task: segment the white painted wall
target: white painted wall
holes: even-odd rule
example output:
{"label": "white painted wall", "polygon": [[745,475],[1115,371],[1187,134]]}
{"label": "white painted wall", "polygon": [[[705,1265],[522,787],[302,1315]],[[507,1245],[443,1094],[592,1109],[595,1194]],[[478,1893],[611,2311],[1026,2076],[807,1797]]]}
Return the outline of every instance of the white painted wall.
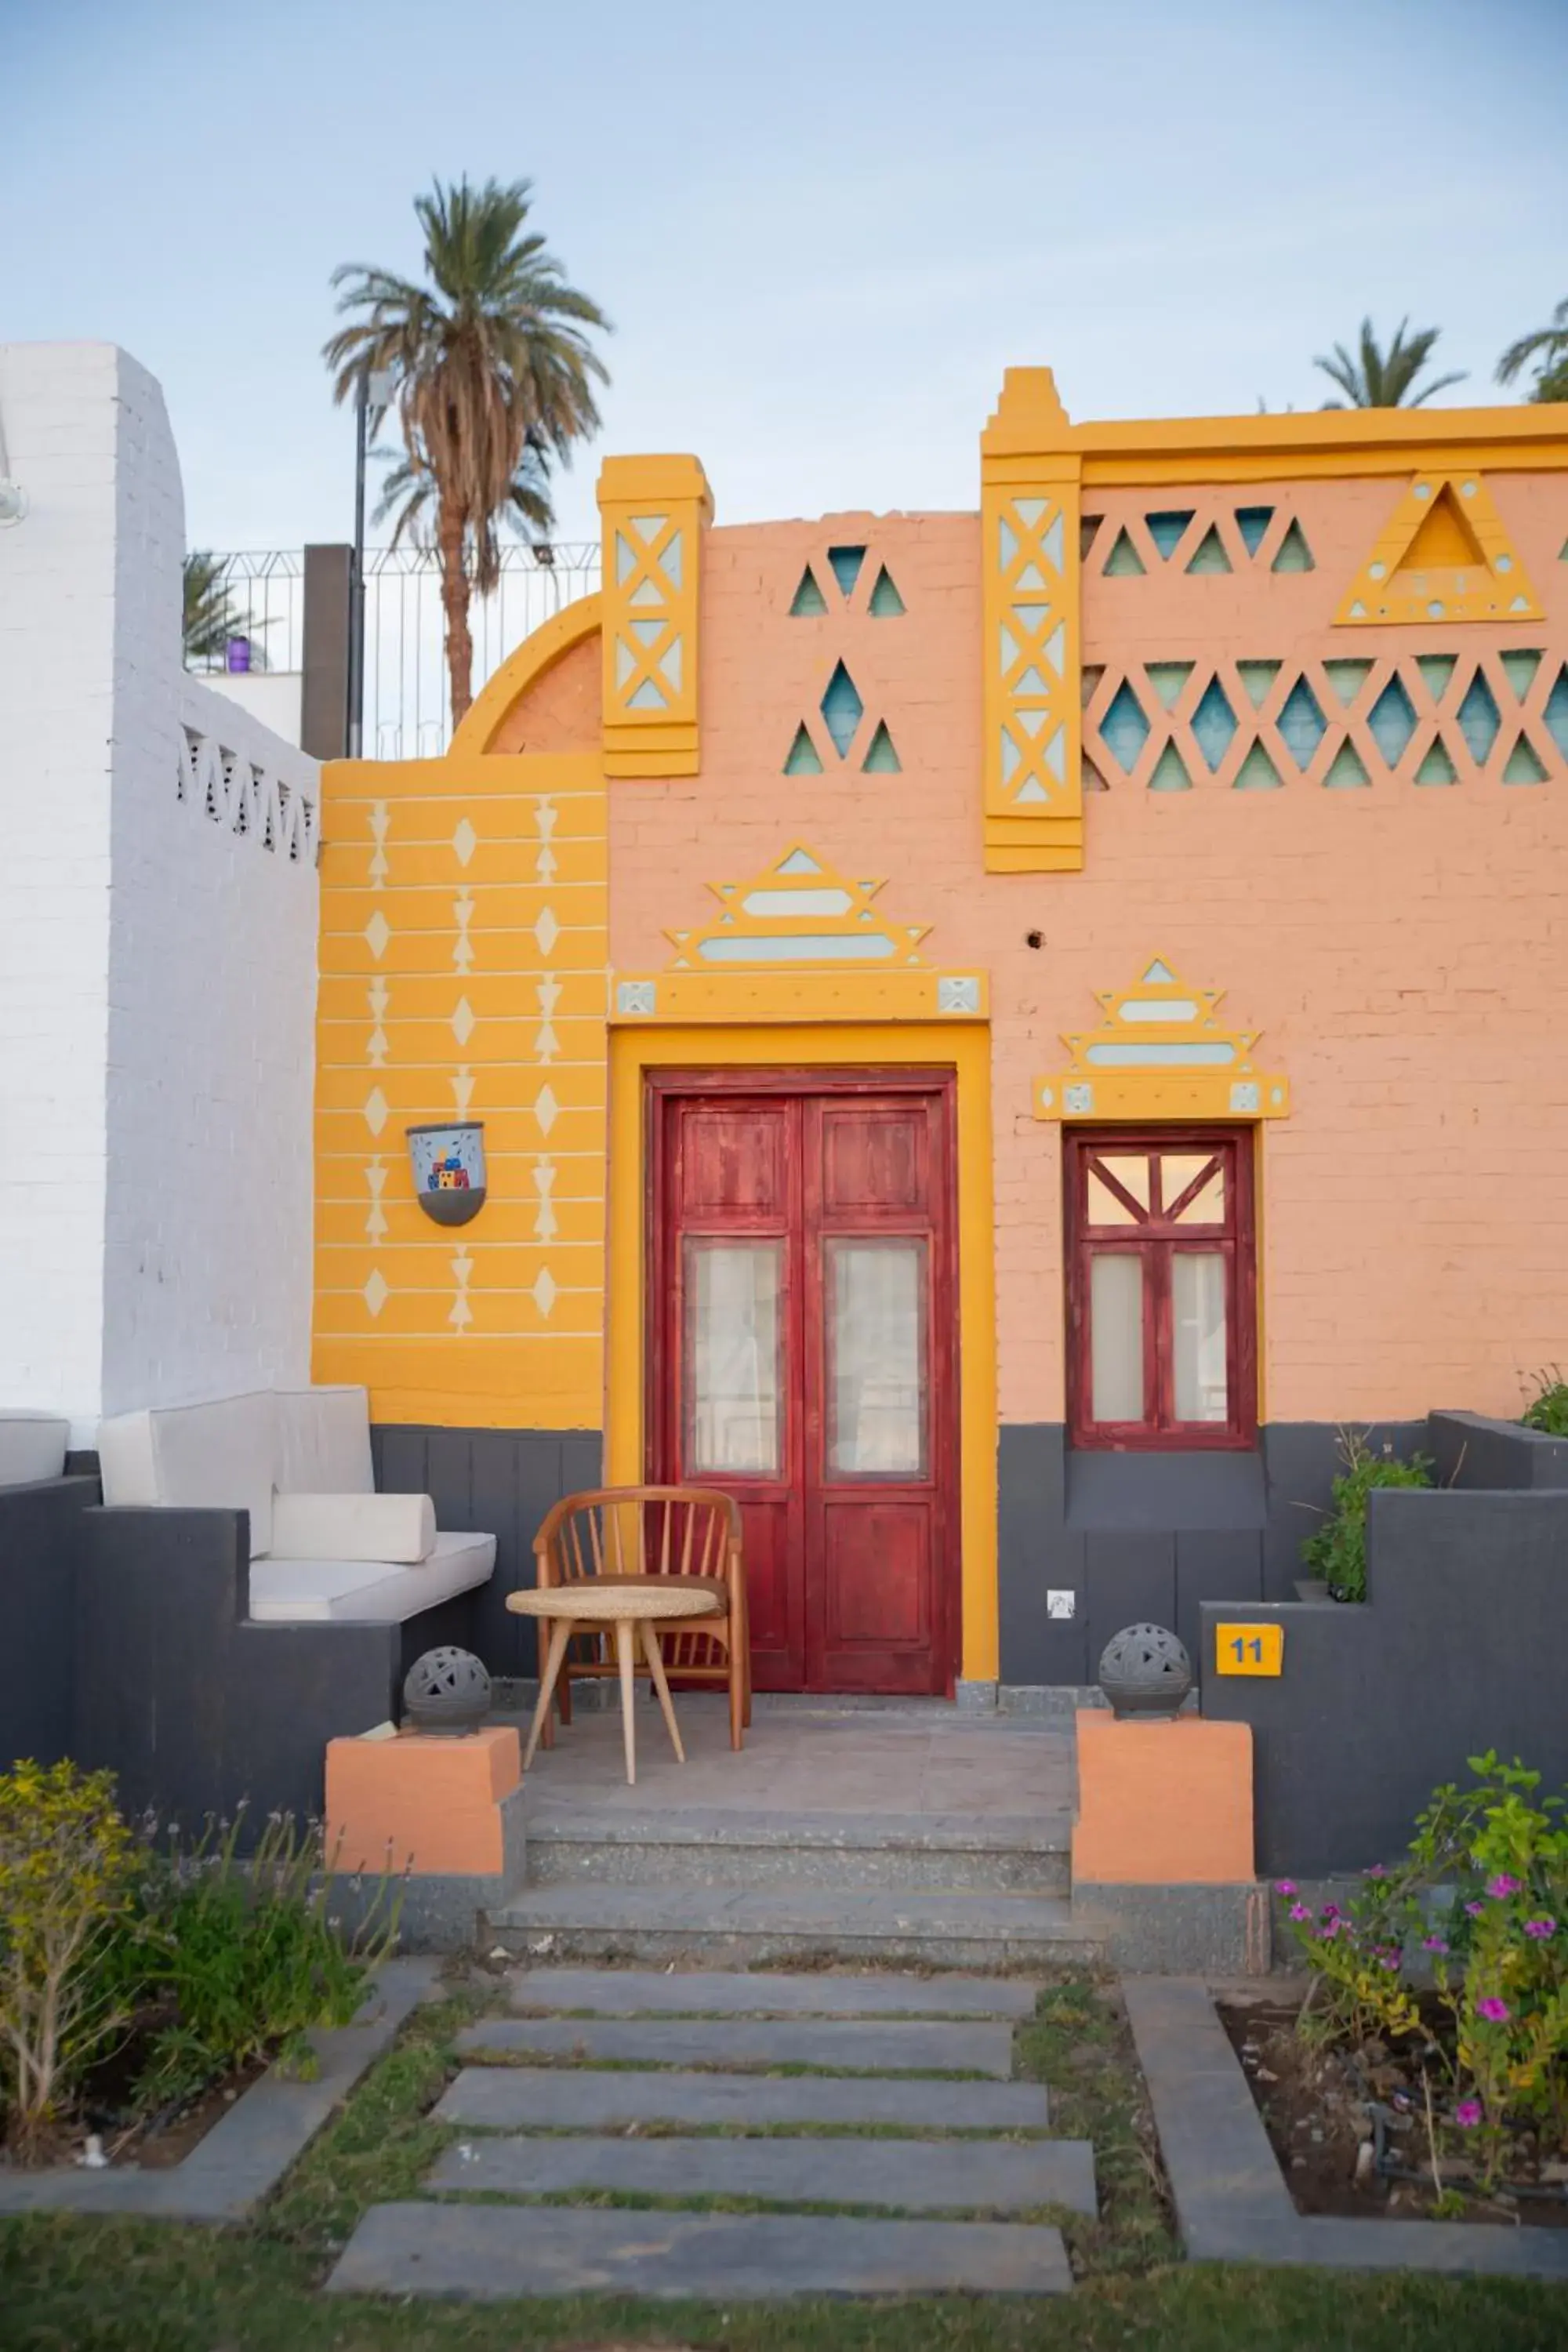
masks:
{"label": "white painted wall", "polygon": [[[184,509],[177,461],[158,385],[133,360],[109,346],[0,347],[0,410],[12,474],[27,490],[26,518],[0,535],[0,1404],[47,1404],[71,1416],[75,1443],[90,1444],[100,1412],[199,1398],[307,1374],[310,1307],[312,1036],[317,903],[313,820],[300,857],[253,826],[280,782],[295,793],[295,826],[316,793],[316,763],[184,674],[178,638]],[[193,791],[197,770],[220,781]]]}
{"label": "white painted wall", "polygon": [[302,672],[254,670],[245,673],[203,672],[200,682],[205,688],[237,705],[283,740],[298,748],[302,730]]}

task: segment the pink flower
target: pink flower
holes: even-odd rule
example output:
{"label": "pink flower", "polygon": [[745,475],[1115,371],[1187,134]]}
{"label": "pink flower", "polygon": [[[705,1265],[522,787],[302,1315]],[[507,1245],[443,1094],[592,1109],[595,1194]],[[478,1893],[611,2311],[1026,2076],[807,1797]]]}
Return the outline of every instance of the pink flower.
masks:
{"label": "pink flower", "polygon": [[1299,1901],[1291,1905],[1288,1915],[1291,1921],[1297,1923],[1303,1923],[1310,1920],[1312,1916],[1310,1907]]}
{"label": "pink flower", "polygon": [[1465,1904],[1464,1908],[1468,1915],[1473,1917],[1479,1917],[1484,1913],[1485,1906],[1478,1900],[1469,1900]]}
{"label": "pink flower", "polygon": [[1297,1883],[1288,1879],[1282,1879],[1275,1884],[1275,1891],[1278,1895],[1283,1898],[1294,1897],[1298,1892]]}
{"label": "pink flower", "polygon": [[1508,2021],[1510,2011],[1507,2003],[1499,1997],[1490,1996],[1482,1998],[1476,2002],[1476,2014],[1488,2021],[1500,2023]]}
{"label": "pink flower", "polygon": [[1496,1900],[1503,1900],[1522,1891],[1523,1882],[1510,1874],[1500,1873],[1487,1882],[1486,1892]]}
{"label": "pink flower", "polygon": [[1424,1948],[1434,1953],[1447,1953],[1449,1948],[1446,1940],[1441,1936],[1428,1935],[1422,1939]]}
{"label": "pink flower", "polygon": [[1334,1940],[1338,1935],[1341,1922],[1335,1920],[1328,1922],[1318,1932],[1318,1940]]}
{"label": "pink flower", "polygon": [[1547,1938],[1555,1933],[1557,1922],[1552,1918],[1548,1916],[1532,1919],[1524,1923],[1523,1932],[1528,1937],[1540,1940]]}
{"label": "pink flower", "polygon": [[1386,1871],[1384,1865],[1379,1864],[1367,1867],[1363,1874],[1368,1879],[1380,1880],[1386,1876]]}
{"label": "pink flower", "polygon": [[1334,1902],[1328,1902],[1322,1908],[1322,1916],[1326,1919],[1337,1919],[1342,1916],[1340,1908]]}
{"label": "pink flower", "polygon": [[1456,2106],[1454,2113],[1455,2123],[1462,2128],[1468,2129],[1479,2126],[1482,2120],[1482,2109],[1479,2102],[1474,2098],[1462,2101]]}

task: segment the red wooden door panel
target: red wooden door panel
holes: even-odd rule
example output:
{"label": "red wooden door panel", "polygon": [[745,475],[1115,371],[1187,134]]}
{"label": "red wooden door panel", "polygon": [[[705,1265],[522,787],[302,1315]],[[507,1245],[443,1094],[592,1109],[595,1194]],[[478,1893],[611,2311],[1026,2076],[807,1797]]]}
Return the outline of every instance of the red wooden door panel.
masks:
{"label": "red wooden door panel", "polygon": [[920,1693],[952,1690],[956,1644],[956,1323],[952,1207],[951,1085],[784,1074],[772,1087],[705,1076],[692,1094],[674,1076],[653,1084],[656,1181],[650,1226],[650,1468],[654,1475],[722,1485],[741,1503],[745,1536],[754,1678],[759,1688]]}

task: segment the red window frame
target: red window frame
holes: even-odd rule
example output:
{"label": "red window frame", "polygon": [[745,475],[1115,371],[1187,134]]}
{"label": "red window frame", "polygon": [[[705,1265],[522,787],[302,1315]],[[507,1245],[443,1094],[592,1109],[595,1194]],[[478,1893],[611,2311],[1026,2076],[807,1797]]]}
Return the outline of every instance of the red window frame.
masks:
{"label": "red window frame", "polygon": [[[1257,1429],[1257,1288],[1253,1138],[1250,1129],[1168,1128],[1148,1129],[1068,1130],[1065,1153],[1069,1438],[1074,1446],[1104,1450],[1243,1449],[1255,1443]],[[1227,1417],[1225,1422],[1181,1422],[1175,1419],[1171,1262],[1184,1247],[1220,1252],[1226,1262]],[[1143,1274],[1144,1412],[1138,1422],[1100,1423],[1092,1417],[1090,1290],[1092,1260],[1105,1252],[1138,1255]],[[1193,1155],[1201,1152],[1222,1164],[1226,1173],[1224,1217],[1213,1223],[1184,1226],[1179,1219],[1209,1178],[1200,1174],[1168,1205],[1152,1184],[1147,1211],[1100,1169],[1100,1179],[1118,1193],[1137,1223],[1098,1226],[1091,1222],[1088,1178],[1092,1165],[1105,1154]]]}

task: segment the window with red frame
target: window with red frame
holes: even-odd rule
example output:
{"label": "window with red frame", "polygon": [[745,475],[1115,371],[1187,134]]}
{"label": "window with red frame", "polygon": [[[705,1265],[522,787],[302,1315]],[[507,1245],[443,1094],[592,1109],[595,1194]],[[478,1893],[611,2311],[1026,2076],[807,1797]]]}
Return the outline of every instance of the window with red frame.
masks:
{"label": "window with red frame", "polygon": [[1131,1131],[1069,1132],[1067,1142],[1070,1435],[1080,1445],[1129,1449],[1244,1446],[1256,1435],[1255,1246],[1250,1133],[1194,1129],[1147,1135]]}

